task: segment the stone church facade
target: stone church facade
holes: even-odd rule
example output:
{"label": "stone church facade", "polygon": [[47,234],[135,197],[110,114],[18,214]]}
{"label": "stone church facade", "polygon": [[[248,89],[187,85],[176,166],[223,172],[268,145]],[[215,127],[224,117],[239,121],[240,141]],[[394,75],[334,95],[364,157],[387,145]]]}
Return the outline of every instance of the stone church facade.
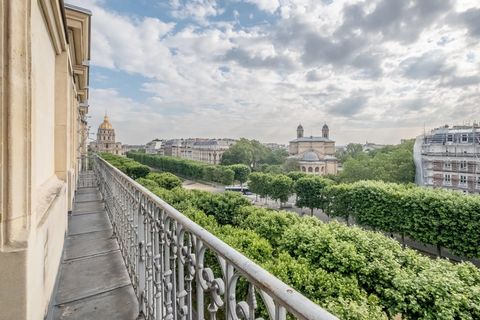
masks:
{"label": "stone church facade", "polygon": [[338,162],[335,156],[335,142],[329,138],[329,127],[325,124],[322,129],[322,136],[313,136],[305,137],[303,126],[300,124],[297,128],[297,138],[289,142],[289,148],[290,158],[298,159],[299,166],[301,171],[309,174],[320,175],[337,174]]}

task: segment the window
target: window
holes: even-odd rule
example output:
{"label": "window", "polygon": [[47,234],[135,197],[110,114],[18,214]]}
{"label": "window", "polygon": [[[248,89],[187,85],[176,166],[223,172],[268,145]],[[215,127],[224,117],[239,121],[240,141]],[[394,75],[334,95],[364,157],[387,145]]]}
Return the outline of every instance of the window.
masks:
{"label": "window", "polygon": [[465,185],[467,182],[467,177],[463,175],[460,175],[460,183],[461,185]]}
{"label": "window", "polygon": [[466,134],[462,134],[461,139],[462,142],[468,142],[468,135]]}
{"label": "window", "polygon": [[449,174],[445,174],[444,177],[444,184],[447,185],[451,185],[451,175]]}
{"label": "window", "polygon": [[452,163],[451,165],[451,161],[448,160],[444,162],[444,168],[447,169],[451,169]]}
{"label": "window", "polygon": [[464,169],[463,170],[467,169],[467,161],[463,160],[461,161],[460,162],[460,169]]}
{"label": "window", "polygon": [[452,134],[448,134],[447,138],[447,142],[453,142],[453,135]]}
{"label": "window", "polygon": [[477,188],[480,189],[480,176],[478,176],[477,179]]}

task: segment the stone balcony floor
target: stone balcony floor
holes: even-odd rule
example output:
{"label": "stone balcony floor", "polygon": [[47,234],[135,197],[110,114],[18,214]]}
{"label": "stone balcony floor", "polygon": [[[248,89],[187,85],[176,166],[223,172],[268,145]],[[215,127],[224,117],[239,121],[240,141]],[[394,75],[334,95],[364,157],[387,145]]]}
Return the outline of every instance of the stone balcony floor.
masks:
{"label": "stone balcony floor", "polygon": [[[116,240],[112,233],[112,227],[106,214],[101,196],[97,188],[93,187],[79,187],[76,193],[73,209],[68,221],[68,229],[56,292],[54,296],[53,309],[53,319],[136,319],[138,315],[138,303],[135,294]],[[84,175],[91,175],[91,172]]]}

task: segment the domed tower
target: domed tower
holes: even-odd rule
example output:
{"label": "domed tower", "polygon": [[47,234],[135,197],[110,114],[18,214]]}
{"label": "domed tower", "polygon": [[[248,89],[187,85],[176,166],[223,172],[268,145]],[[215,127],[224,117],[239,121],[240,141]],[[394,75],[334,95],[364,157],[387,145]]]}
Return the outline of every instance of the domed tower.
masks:
{"label": "domed tower", "polygon": [[123,155],[122,144],[115,141],[115,131],[106,114],[104,120],[100,125],[97,132],[97,139],[92,145],[92,150],[99,152],[105,152],[119,155]]}
{"label": "domed tower", "polygon": [[112,125],[109,121],[109,119],[107,115],[106,116],[105,114],[103,123],[99,126],[97,133],[97,143],[107,144],[110,143],[115,144],[115,132]]}
{"label": "domed tower", "polygon": [[327,124],[325,123],[322,128],[322,137],[328,139],[329,137],[329,128]]}
{"label": "domed tower", "polygon": [[297,128],[297,138],[302,138],[304,135],[304,130],[301,124],[299,124],[299,126]]}

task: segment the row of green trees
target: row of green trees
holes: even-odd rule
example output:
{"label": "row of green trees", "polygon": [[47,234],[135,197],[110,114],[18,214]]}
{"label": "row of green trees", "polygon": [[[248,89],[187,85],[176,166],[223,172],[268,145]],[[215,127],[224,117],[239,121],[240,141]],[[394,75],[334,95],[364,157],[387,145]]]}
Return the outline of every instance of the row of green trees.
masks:
{"label": "row of green trees", "polygon": [[468,196],[443,190],[422,188],[411,185],[406,185],[376,181],[362,181],[354,183],[343,183],[337,184],[332,180],[309,175],[299,172],[291,172],[286,175],[280,174],[269,174],[258,172],[249,173],[249,169],[244,165],[234,165],[229,167],[237,181],[244,182],[248,176],[249,190],[263,198],[270,198],[285,203],[291,195],[296,194],[296,206],[304,208],[309,208],[313,214],[313,209],[321,209],[328,215],[332,217],[341,217],[348,221],[352,217],[358,224],[380,231],[399,234],[421,242],[437,246],[438,250],[442,247],[446,247],[454,253],[464,257],[480,257],[480,197]]}
{"label": "row of green trees", "polygon": [[334,181],[320,177],[308,175],[302,172],[291,172],[286,175],[280,174],[272,174],[255,172],[249,175],[249,190],[259,195],[263,198],[270,198],[281,202],[286,202],[291,195],[296,194],[296,205],[303,208],[310,208],[312,215],[314,209],[325,209],[328,199],[323,191],[329,186],[335,183]]}
{"label": "row of green trees", "polygon": [[358,224],[384,232],[395,233],[425,243],[448,248],[454,253],[464,257],[480,257],[480,196],[466,196],[462,194],[438,189],[431,189],[378,181],[365,181],[336,184],[333,180],[312,176],[305,176],[295,173],[289,175],[275,175],[260,173],[251,173],[249,180],[249,189],[263,197],[267,197],[285,202],[290,195],[295,193],[297,197],[296,206],[304,208],[309,208],[313,214],[313,209],[321,209],[331,217],[341,217],[347,221],[353,218]]}
{"label": "row of green trees", "polygon": [[439,248],[445,246],[455,253],[465,257],[480,257],[480,196],[466,196],[459,193],[437,189],[422,188],[410,185],[403,185],[373,181],[362,181],[351,184],[343,184],[333,185],[323,191],[329,202],[326,212],[331,216],[339,216],[348,219],[349,215],[354,217],[356,222],[375,229],[407,236],[421,242],[435,245]]}
{"label": "row of green trees", "polygon": [[201,180],[221,183],[222,184],[229,185],[236,181],[240,183],[244,183],[250,173],[249,166],[238,164],[227,166],[215,165],[207,164],[202,162],[183,159],[175,157],[170,157],[134,152],[129,152],[127,156],[141,163],[165,172],[170,172],[189,179]]}
{"label": "row of green trees", "polygon": [[[424,257],[412,250],[405,250],[396,242],[378,233],[336,223],[323,224],[319,220],[286,212],[269,210],[252,206],[241,195],[233,193],[213,194],[207,192],[186,190],[178,186],[170,190],[161,187],[148,177],[138,180],[154,193],[227,243],[264,267],[278,277],[342,319],[386,319],[401,315],[401,319],[476,319],[480,317],[480,271],[469,263],[453,264],[445,260],[434,260]],[[298,182],[305,177],[296,177]]]}
{"label": "row of green trees", "polygon": [[125,157],[114,155],[110,153],[101,153],[101,157],[110,163],[114,166],[134,179],[145,177],[150,171],[149,167],[145,165],[131,159]]}

